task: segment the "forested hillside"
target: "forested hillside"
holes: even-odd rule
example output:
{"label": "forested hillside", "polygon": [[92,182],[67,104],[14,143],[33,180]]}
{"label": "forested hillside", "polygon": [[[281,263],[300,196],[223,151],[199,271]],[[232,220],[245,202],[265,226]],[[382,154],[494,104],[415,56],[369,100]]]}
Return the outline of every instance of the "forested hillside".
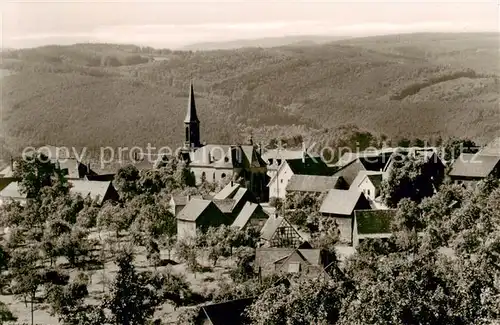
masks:
{"label": "forested hillside", "polygon": [[415,34],[344,40],[321,45],[210,51],[198,52],[143,48],[131,45],[81,44],[70,46],[52,46],[3,52],[2,68],[15,73],[3,77],[2,130],[7,146],[12,149],[47,143],[60,145],[96,147],[103,146],[166,145],[179,145],[182,141],[182,121],[186,109],[189,80],[194,80],[203,141],[233,142],[243,140],[251,129],[259,141],[267,142],[277,136],[335,134],[338,127],[350,125],[377,135],[385,135],[391,138],[468,137],[480,142],[491,138],[500,132],[498,101],[500,66],[497,34]]}

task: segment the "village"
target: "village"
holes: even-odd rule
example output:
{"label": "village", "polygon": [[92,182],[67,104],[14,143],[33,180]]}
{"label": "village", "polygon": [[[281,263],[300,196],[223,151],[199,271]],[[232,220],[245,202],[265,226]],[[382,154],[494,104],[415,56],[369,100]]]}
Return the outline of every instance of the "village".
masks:
{"label": "village", "polygon": [[[275,275],[308,278],[330,278],[333,274],[330,268],[338,266],[336,261],[348,260],[365,241],[389,242],[394,235],[394,223],[398,216],[400,198],[421,198],[437,195],[444,183],[472,190],[481,182],[500,179],[500,137],[473,153],[462,153],[446,162],[438,147],[388,147],[353,153],[346,151],[335,164],[327,164],[319,154],[306,150],[305,146],[300,150],[281,148],[264,150],[250,138],[246,144],[205,144],[202,140],[193,84],[189,91],[187,110],[184,121],[185,141],[178,157],[138,157],[120,171],[101,173],[92,169],[90,165],[73,157],[58,157],[56,146],[46,146],[48,160],[70,185],[69,194],[92,200],[97,208],[126,201],[123,182],[134,175],[137,179],[155,170],[160,171],[173,159],[184,166],[192,190],[168,193],[165,213],[175,218],[175,241],[179,243],[196,242],[198,236],[228,227],[245,234],[256,234],[251,271],[259,280]],[[255,301],[255,295],[214,304],[201,304],[201,324],[240,324],[241,311]],[[4,208],[15,203],[24,206],[39,193],[27,192],[16,170],[19,159],[13,157],[9,166],[0,171],[0,203]],[[143,186],[145,192],[157,185],[154,174]],[[411,162],[418,166],[419,175],[410,176],[413,171],[405,170]],[[424,226],[414,228],[419,237],[424,236]],[[414,182],[405,184],[405,177],[413,177]],[[154,218],[168,218],[160,213]],[[4,229],[5,236],[9,234],[9,226]],[[230,257],[221,253],[221,257]]]}

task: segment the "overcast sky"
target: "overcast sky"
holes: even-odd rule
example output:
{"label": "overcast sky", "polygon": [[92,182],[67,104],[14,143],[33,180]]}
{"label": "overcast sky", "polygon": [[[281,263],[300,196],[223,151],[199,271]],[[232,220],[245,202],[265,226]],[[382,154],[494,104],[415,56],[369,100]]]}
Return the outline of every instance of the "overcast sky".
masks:
{"label": "overcast sky", "polygon": [[471,31],[499,31],[499,0],[453,1],[416,1],[394,0],[390,2],[377,0],[365,1],[336,1],[332,0],[314,1],[297,0],[281,1],[264,0],[188,1],[108,1],[104,2],[90,1],[18,1],[0,0],[2,4],[2,41],[4,47],[29,47],[47,44],[69,44],[79,42],[112,42],[175,48],[196,42],[217,41],[305,34],[349,36],[359,36],[396,33],[439,31],[467,32]]}

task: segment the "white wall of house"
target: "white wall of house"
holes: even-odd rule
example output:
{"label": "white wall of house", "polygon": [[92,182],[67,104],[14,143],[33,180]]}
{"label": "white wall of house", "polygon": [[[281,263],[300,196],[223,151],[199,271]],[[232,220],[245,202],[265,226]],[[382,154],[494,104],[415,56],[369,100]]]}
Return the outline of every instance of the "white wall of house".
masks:
{"label": "white wall of house", "polygon": [[177,220],[177,238],[178,240],[186,238],[194,238],[196,235],[196,223],[193,221],[191,221]]}
{"label": "white wall of house", "polygon": [[368,177],[365,177],[361,183],[359,184],[358,189],[362,192],[363,192],[366,198],[372,201],[374,201],[378,194],[377,190],[373,184]]}
{"label": "white wall of house", "polygon": [[274,197],[285,198],[286,194],[286,187],[289,181],[293,175],[293,173],[291,169],[285,161],[278,171],[275,178],[270,182],[269,187],[269,196]]}

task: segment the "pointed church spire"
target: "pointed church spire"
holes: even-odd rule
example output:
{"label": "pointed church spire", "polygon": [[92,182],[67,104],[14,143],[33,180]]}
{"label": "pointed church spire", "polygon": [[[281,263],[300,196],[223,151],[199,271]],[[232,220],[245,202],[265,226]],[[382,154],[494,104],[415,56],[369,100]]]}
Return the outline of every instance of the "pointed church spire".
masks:
{"label": "pointed church spire", "polygon": [[191,80],[189,95],[188,104],[186,116],[184,122],[187,123],[196,122],[200,123],[197,116],[195,100],[194,95],[193,83]]}

